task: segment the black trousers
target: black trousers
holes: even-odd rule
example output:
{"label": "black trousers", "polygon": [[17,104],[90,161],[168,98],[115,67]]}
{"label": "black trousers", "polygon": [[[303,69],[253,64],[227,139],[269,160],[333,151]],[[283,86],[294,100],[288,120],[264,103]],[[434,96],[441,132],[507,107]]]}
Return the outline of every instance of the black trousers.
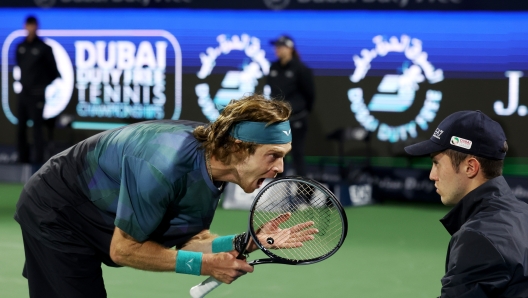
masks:
{"label": "black trousers", "polygon": [[41,90],[22,92],[18,99],[18,129],[17,136],[18,140],[17,145],[19,160],[19,162],[26,163],[30,163],[30,148],[27,139],[27,122],[30,118],[33,122],[33,147],[35,156],[34,163],[44,163],[44,149],[43,126],[43,110],[45,102],[44,88],[43,90]]}
{"label": "black trousers", "polygon": [[297,176],[306,176],[305,155],[305,141],[307,132],[308,118],[307,116],[298,119],[294,120],[290,120],[291,131],[292,135],[292,148],[291,153],[293,161],[293,165]]}
{"label": "black trousers", "polygon": [[102,274],[101,262],[97,257],[95,253],[91,255],[86,254],[66,253],[55,250],[46,246],[22,229],[24,245],[25,257],[26,259],[22,275],[27,278],[28,282],[30,297],[54,298],[57,297],[72,298],[83,297],[107,297]]}

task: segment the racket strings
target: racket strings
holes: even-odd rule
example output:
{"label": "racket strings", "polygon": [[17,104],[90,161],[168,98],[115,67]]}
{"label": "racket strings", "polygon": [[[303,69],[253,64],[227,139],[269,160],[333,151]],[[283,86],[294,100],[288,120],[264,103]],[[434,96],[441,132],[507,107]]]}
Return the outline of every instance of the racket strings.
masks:
{"label": "racket strings", "polygon": [[[290,219],[280,225],[280,229],[287,229],[302,223],[313,221],[314,225],[306,229],[314,228],[318,229],[318,233],[313,234],[314,239],[305,241],[301,247],[293,248],[283,248],[275,249],[271,252],[279,257],[298,261],[318,258],[327,254],[334,250],[339,244],[342,236],[343,228],[343,224],[340,212],[327,192],[309,184],[298,181],[284,181],[286,182],[276,184],[266,190],[260,197],[254,208],[252,222],[252,228],[257,229],[282,214],[291,213]],[[281,236],[276,234],[277,239],[273,239],[274,243],[287,242],[290,235],[286,233]],[[273,246],[267,243],[262,243],[263,246],[268,248]]]}
{"label": "racket strings", "polygon": [[[305,260],[310,258],[314,258],[319,257],[327,253],[335,247],[331,242],[330,237],[334,238],[336,245],[339,240],[341,236],[341,230],[342,230],[340,226],[336,226],[332,229],[325,228],[326,242],[320,241],[323,245],[318,245],[317,240],[322,240],[320,236],[316,234],[315,239],[305,243],[305,244],[302,248],[292,249],[288,249],[283,251],[283,256],[290,259]],[[321,229],[317,222],[323,222],[316,216],[310,215],[307,221],[312,221],[316,222],[314,227],[318,229],[321,234]],[[304,221],[306,216],[301,219],[297,220],[292,216],[289,221],[293,223]],[[285,209],[286,208],[280,208],[285,211],[290,211],[292,215],[296,214],[295,209],[290,207]],[[323,216],[323,219],[326,219],[326,226],[332,220],[328,220],[328,216]],[[262,222],[266,222],[263,219]],[[278,241],[282,241],[279,238]]]}

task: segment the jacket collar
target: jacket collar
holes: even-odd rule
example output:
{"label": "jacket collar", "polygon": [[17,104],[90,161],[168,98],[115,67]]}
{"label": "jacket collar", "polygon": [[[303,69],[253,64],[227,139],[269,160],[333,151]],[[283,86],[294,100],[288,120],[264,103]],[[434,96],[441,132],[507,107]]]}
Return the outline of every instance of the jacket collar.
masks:
{"label": "jacket collar", "polygon": [[298,60],[296,57],[292,57],[292,59],[291,59],[285,64],[284,65],[280,63],[280,59],[279,62],[279,64],[282,68],[287,69],[285,68],[290,68],[291,66],[296,64]]}
{"label": "jacket collar", "polygon": [[498,197],[502,196],[504,192],[511,192],[509,187],[503,176],[500,176],[489,180],[475,189],[473,190],[460,200],[451,211],[447,213],[445,217],[440,220],[448,232],[452,235],[460,229],[462,225],[472,218],[476,214],[488,205],[483,203],[492,197]]}
{"label": "jacket collar", "polygon": [[35,38],[30,42],[26,39],[24,39],[24,43],[25,43],[29,45],[31,45],[43,42],[39,36],[35,36]]}

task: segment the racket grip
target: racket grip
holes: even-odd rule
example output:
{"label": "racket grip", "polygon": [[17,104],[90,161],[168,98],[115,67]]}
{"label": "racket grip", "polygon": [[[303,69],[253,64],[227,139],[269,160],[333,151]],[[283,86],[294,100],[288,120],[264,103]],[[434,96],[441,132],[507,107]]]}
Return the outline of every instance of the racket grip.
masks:
{"label": "racket grip", "polygon": [[191,297],[196,298],[201,298],[203,297],[222,284],[223,283],[219,281],[213,277],[209,277],[201,283],[195,286],[190,289],[190,293]]}

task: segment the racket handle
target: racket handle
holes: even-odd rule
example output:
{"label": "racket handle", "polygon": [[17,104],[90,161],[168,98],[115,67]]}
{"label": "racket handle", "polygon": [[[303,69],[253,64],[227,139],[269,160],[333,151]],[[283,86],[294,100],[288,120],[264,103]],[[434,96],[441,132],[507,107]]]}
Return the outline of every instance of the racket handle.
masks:
{"label": "racket handle", "polygon": [[213,277],[209,277],[201,283],[191,288],[190,291],[191,297],[196,298],[201,298],[203,297],[222,284],[223,283],[219,281]]}

